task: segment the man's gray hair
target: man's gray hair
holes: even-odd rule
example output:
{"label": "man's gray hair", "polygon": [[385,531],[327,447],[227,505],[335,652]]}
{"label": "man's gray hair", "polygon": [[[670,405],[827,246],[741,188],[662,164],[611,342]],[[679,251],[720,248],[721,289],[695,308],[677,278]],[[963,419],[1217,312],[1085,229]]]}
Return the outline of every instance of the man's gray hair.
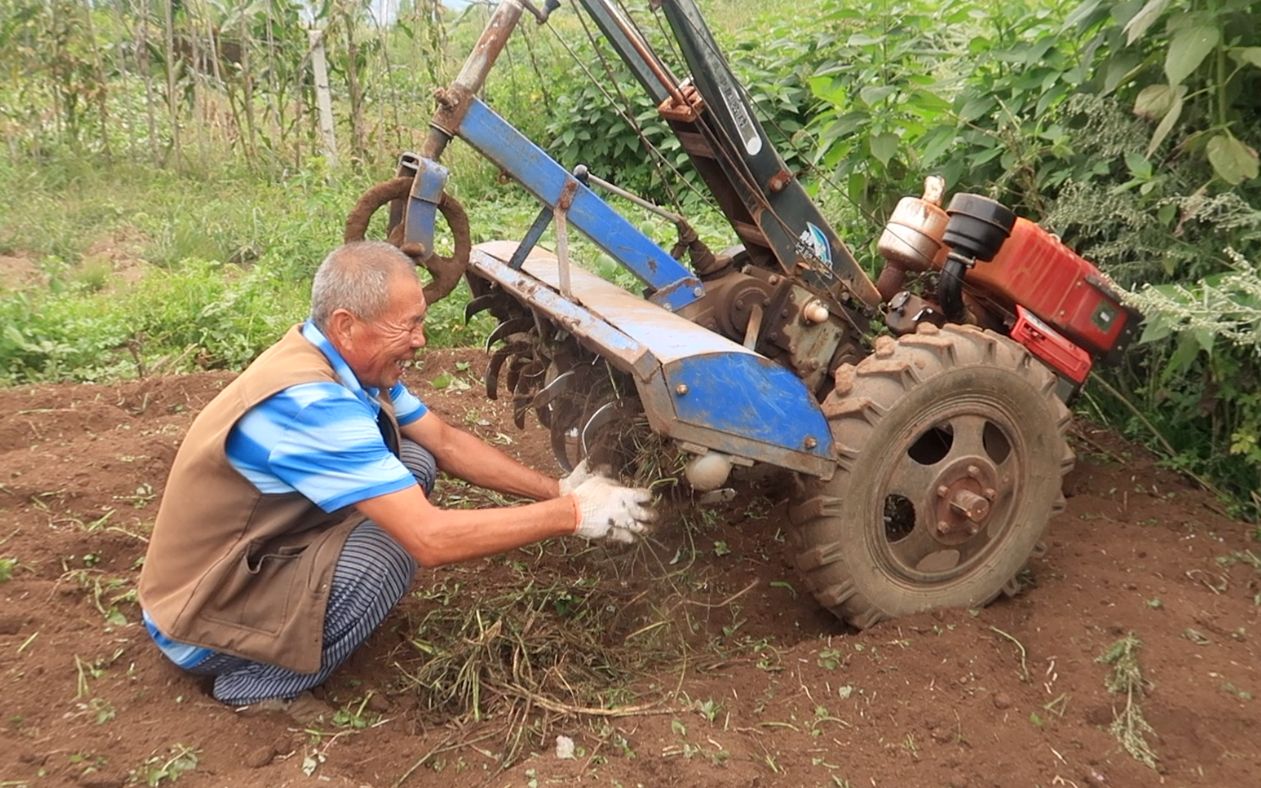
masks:
{"label": "man's gray hair", "polygon": [[383,313],[389,302],[391,280],[401,274],[415,276],[412,260],[391,244],[378,241],[360,241],[346,244],[337,248],[326,257],[317,270],[313,281],[311,299],[311,317],[316,326],[324,331],[331,316],[336,309],[345,309],[363,320],[371,320]]}

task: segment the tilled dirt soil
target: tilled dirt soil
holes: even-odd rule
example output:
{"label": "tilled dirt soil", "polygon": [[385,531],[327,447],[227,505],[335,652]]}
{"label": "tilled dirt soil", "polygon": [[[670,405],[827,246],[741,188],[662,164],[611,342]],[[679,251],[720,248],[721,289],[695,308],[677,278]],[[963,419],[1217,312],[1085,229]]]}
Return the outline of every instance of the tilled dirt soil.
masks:
{"label": "tilled dirt soil", "polygon": [[[208,373],[108,385],[41,386],[0,391],[0,559],[16,559],[0,591],[0,784],[112,786],[177,781],[181,785],[542,785],[581,782],[601,785],[1244,786],[1261,784],[1257,654],[1261,562],[1254,527],[1228,519],[1211,499],[1153,463],[1143,452],[1085,424],[1074,428],[1078,465],[1067,481],[1068,509],[1051,523],[1045,554],[1031,563],[1032,589],[979,611],[943,611],[887,622],[859,634],[842,627],[804,594],[787,555],[783,494],[768,485],[699,515],[663,519],[649,545],[636,549],[588,548],[569,539],[471,564],[420,572],[414,592],[321,692],[344,718],[304,729],[282,714],[246,715],[213,702],[200,682],[167,664],[144,634],[131,593],[170,462],[192,417],[231,377]],[[575,699],[535,698],[509,715],[494,696],[483,698],[481,719],[429,710],[409,680],[424,658],[415,646],[442,633],[417,631],[421,614],[444,605],[458,612],[477,598],[570,579],[609,603],[581,621],[603,621],[608,648],[630,653],[642,642],[665,654],[642,671],[609,679],[606,709],[574,710]],[[554,468],[543,432],[512,426],[510,409],[486,400],[475,380],[485,358],[477,351],[430,351],[411,383],[436,411],[540,467]],[[1137,638],[1142,681],[1133,693],[1109,693],[1103,654],[1130,632]],[[1142,765],[1123,749],[1108,728],[1128,708],[1144,716],[1158,769]],[[440,492],[450,506],[466,500],[467,490],[447,483]],[[576,758],[557,758],[556,735],[573,738]],[[553,610],[552,632],[568,623],[560,605]]]}

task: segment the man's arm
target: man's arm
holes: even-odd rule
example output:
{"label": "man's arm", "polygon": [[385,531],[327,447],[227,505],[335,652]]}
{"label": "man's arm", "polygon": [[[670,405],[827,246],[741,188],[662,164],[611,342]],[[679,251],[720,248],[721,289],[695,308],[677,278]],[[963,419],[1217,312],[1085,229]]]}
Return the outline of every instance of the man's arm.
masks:
{"label": "man's arm", "polygon": [[[432,452],[441,470],[478,486],[503,493],[545,501],[556,498],[560,492],[558,480],[523,465],[476,436],[452,426],[430,411],[416,421],[402,427],[401,434]],[[513,512],[523,511],[514,507]]]}
{"label": "man's arm", "polygon": [[579,513],[575,498],[569,496],[518,507],[471,510],[448,510],[439,508],[430,503],[417,484],[406,489],[358,502],[356,508],[391,534],[422,566],[431,567],[501,553],[545,538],[575,534]]}

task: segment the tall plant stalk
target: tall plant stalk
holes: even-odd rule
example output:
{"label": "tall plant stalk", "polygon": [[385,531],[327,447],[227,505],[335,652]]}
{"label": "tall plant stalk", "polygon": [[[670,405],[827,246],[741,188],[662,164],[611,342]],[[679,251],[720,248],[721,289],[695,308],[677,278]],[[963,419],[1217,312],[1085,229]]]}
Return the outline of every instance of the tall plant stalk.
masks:
{"label": "tall plant stalk", "polygon": [[177,162],[182,158],[180,122],[176,92],[176,73],[177,61],[174,42],[174,17],[173,0],[163,0],[164,28],[164,47],[167,95],[167,106],[171,131],[171,152]]}

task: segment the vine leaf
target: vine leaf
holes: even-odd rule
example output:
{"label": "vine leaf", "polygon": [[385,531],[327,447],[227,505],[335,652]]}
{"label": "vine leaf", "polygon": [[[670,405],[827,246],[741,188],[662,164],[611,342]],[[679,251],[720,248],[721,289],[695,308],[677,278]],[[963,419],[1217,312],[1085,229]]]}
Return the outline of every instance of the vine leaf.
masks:
{"label": "vine leaf", "polygon": [[1258,152],[1228,133],[1222,133],[1213,137],[1207,144],[1207,152],[1208,158],[1218,176],[1231,185],[1237,185],[1243,181],[1258,177]]}
{"label": "vine leaf", "polygon": [[1136,115],[1144,119],[1153,120],[1168,113],[1173,103],[1175,92],[1171,86],[1166,84],[1152,84],[1142,89],[1136,98],[1133,110]]}
{"label": "vine leaf", "polygon": [[1156,22],[1170,4],[1170,0],[1149,0],[1145,6],[1127,22],[1123,30],[1127,37],[1126,42],[1128,46],[1137,40]]}
{"label": "vine leaf", "polygon": [[1183,97],[1187,90],[1186,86],[1180,85],[1173,87],[1169,108],[1155,130],[1145,155],[1149,159],[1173,129],[1183,109]]}
{"label": "vine leaf", "polygon": [[1181,29],[1172,37],[1166,57],[1165,71],[1171,85],[1178,85],[1198,67],[1209,53],[1216,47],[1220,39],[1220,30],[1212,25],[1198,24]]}
{"label": "vine leaf", "polygon": [[873,136],[870,140],[870,148],[873,156],[879,160],[881,164],[887,166],[891,158],[896,154],[898,146],[899,139],[896,135],[889,133],[882,133]]}
{"label": "vine leaf", "polygon": [[1243,47],[1231,49],[1231,54],[1234,59],[1242,64],[1250,64],[1261,69],[1261,47]]}

